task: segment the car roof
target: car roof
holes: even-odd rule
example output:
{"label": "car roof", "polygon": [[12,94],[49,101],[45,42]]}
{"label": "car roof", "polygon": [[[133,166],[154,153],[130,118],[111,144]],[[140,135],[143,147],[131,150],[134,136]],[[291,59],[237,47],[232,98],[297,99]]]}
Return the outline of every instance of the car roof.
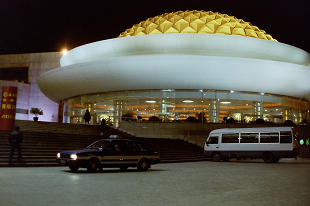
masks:
{"label": "car roof", "polygon": [[109,138],[105,139],[100,139],[96,141],[132,141],[137,142],[135,140],[125,139],[112,139]]}

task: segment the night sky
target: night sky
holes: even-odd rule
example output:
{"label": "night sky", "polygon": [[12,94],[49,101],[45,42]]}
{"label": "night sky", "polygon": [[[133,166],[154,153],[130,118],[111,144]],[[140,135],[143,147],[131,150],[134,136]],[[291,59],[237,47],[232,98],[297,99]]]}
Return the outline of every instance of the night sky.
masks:
{"label": "night sky", "polygon": [[217,12],[237,17],[251,23],[259,28],[264,30],[274,38],[281,42],[300,48],[310,53],[310,0],[186,0],[154,0],[150,1],[146,0],[59,0],[0,0],[0,54],[11,54],[61,51],[65,47],[70,50],[78,46],[93,42],[117,37],[122,32],[136,24],[147,19],[164,13],[168,13],[176,11],[195,10],[201,10]]}

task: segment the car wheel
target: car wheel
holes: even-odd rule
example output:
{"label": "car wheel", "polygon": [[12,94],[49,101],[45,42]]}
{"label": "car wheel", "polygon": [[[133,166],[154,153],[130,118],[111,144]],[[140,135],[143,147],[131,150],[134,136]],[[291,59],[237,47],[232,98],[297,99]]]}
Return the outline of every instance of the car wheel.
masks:
{"label": "car wheel", "polygon": [[125,171],[129,168],[127,166],[123,166],[119,168],[123,171]]}
{"label": "car wheel", "polygon": [[96,172],[99,167],[98,161],[94,159],[91,159],[89,162],[87,169],[88,172]]}
{"label": "car wheel", "polygon": [[273,163],[274,162],[274,158],[272,154],[273,153],[267,152],[265,153],[264,153],[263,157],[262,157],[265,163]]}
{"label": "car wheel", "polygon": [[149,163],[147,159],[142,159],[138,164],[138,170],[143,171],[144,171],[148,170],[149,166]]}
{"label": "car wheel", "polygon": [[69,166],[70,170],[73,172],[77,172],[79,168],[80,167],[74,166]]}
{"label": "car wheel", "polygon": [[219,162],[221,159],[221,154],[219,152],[215,152],[212,156],[212,160],[215,162]]}

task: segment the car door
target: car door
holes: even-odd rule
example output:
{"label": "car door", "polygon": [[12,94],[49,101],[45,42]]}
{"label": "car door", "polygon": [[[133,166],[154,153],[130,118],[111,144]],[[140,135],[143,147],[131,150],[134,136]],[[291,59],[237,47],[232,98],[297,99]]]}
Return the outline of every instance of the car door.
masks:
{"label": "car door", "polygon": [[142,154],[141,155],[141,150],[139,146],[138,146],[136,142],[132,141],[123,141],[123,145],[124,151],[126,155],[124,157],[124,161],[128,164],[137,164],[139,160],[140,159]]}
{"label": "car door", "polygon": [[105,149],[102,153],[101,160],[101,164],[106,165],[112,165],[110,166],[116,165],[120,165],[124,163],[124,151],[121,139],[116,141],[112,141]]}

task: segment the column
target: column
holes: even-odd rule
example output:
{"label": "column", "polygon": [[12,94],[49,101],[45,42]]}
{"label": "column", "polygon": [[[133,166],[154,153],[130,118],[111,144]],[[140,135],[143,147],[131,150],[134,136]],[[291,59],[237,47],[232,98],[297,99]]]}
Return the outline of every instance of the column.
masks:
{"label": "column", "polygon": [[2,89],[1,107],[0,116],[0,130],[14,130],[15,124],[16,104],[17,98],[17,94],[18,88],[13,86],[3,86]]}

